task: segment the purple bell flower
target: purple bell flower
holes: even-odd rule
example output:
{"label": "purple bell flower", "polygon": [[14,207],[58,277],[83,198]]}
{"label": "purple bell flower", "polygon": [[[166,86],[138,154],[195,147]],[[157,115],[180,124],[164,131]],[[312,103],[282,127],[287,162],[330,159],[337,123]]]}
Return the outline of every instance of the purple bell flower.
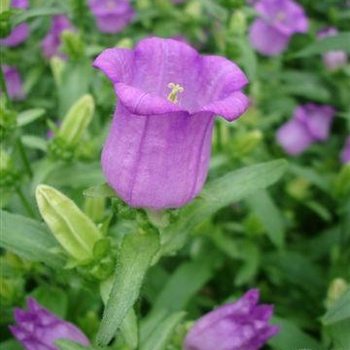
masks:
{"label": "purple bell flower", "polygon": [[[27,24],[25,23],[21,23],[13,29],[9,36],[6,37],[2,39],[0,39],[0,45],[1,45],[12,47],[17,46],[26,40],[29,35],[29,28]],[[12,0],[11,5],[12,8],[27,9],[28,5],[28,0]]]}
{"label": "purple bell flower", "polygon": [[261,17],[257,18],[252,24],[249,31],[250,43],[259,53],[269,56],[277,55],[285,50],[293,34],[298,33],[305,33],[308,29],[308,20],[302,7],[291,0],[261,0],[254,3],[255,10],[260,13]]}
{"label": "purple bell flower", "polygon": [[74,341],[83,345],[89,345],[90,343],[87,337],[74,325],[59,318],[43,307],[32,298],[27,299],[28,312],[21,309],[15,309],[14,316],[17,324],[9,327],[12,333],[17,340],[19,340],[26,350],[59,350],[55,345],[55,341],[61,339],[65,339]]}
{"label": "purple bell flower", "polygon": [[277,134],[277,141],[288,154],[293,155],[299,155],[309,147],[313,143],[319,141],[326,141],[328,138],[331,125],[335,111],[333,107],[325,105],[323,106],[309,103],[297,107],[294,112],[293,118],[278,129]]}
{"label": "purple bell flower", "polygon": [[[343,66],[347,64],[347,55],[345,51],[338,50],[334,50],[332,51],[326,52],[322,57],[325,67],[330,71],[334,71]],[[317,34],[318,39],[321,39],[329,36],[333,36],[337,35],[338,32],[336,28],[332,27],[328,27],[319,31]]]}
{"label": "purple bell flower", "polygon": [[205,315],[195,322],[193,326],[186,335],[183,345],[184,350],[257,350],[261,348],[267,340],[279,332],[279,326],[272,326],[268,324],[269,319],[272,315],[273,311],[273,306],[269,305],[257,305],[259,298],[259,291],[255,289],[251,289],[242,297],[238,301],[224,305]]}
{"label": "purple bell flower", "polygon": [[97,22],[97,26],[100,31],[106,33],[115,33],[119,32],[125,28],[131,21],[135,14],[133,9],[130,4],[128,0],[89,0],[88,3],[91,11],[94,15]]}
{"label": "purple bell flower", "polygon": [[71,23],[68,17],[64,15],[55,15],[52,19],[52,24],[50,30],[43,40],[41,44],[43,56],[47,59],[49,59],[56,55],[57,55],[63,59],[66,59],[66,55],[58,53],[62,42],[61,35],[64,30],[68,30],[75,31],[75,29]]}
{"label": "purple bell flower", "polygon": [[182,206],[193,199],[201,189],[206,178],[210,159],[212,129],[215,115],[220,115],[229,121],[236,120],[248,107],[248,98],[240,91],[247,83],[247,78],[235,64],[222,57],[216,56],[200,56],[196,50],[186,44],[172,39],[150,38],[140,41],[135,50],[114,48],[104,50],[94,62],[94,67],[101,69],[113,83],[118,99],[118,103],[107,140],[102,153],[102,167],[107,181],[125,202],[134,207],[148,207],[154,209],[176,208]]}
{"label": "purple bell flower", "polygon": [[24,100],[25,98],[25,94],[23,90],[21,79],[18,71],[15,67],[4,65],[5,66],[1,66],[1,68],[3,72],[5,80],[7,92],[10,99],[17,100]]}
{"label": "purple bell flower", "polygon": [[341,153],[341,161],[343,164],[350,163],[350,136],[348,136],[345,143],[344,147]]}

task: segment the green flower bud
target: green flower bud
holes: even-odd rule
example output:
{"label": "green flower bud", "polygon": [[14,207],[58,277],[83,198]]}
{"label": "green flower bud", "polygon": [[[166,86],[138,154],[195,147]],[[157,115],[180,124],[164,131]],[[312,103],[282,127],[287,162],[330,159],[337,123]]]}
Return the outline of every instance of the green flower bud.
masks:
{"label": "green flower bud", "polygon": [[234,34],[238,35],[242,35],[246,32],[247,28],[246,17],[243,11],[239,10],[236,10],[231,17],[229,24],[229,28],[233,35]]}
{"label": "green flower bud", "polygon": [[119,48],[123,48],[132,49],[134,47],[134,43],[133,43],[132,39],[128,38],[124,38],[120,40],[119,40],[115,46],[115,47]]}
{"label": "green flower bud", "polygon": [[61,34],[62,44],[62,51],[67,54],[70,58],[75,59],[77,59],[83,56],[84,56],[85,48],[84,42],[81,39],[78,33],[70,31],[71,30],[66,30]]}
{"label": "green flower bud", "polygon": [[239,155],[241,156],[245,156],[251,154],[261,143],[263,136],[260,130],[255,130],[250,132],[240,134],[239,133],[235,139],[235,143],[233,145],[233,149],[234,153]]}
{"label": "green flower bud", "polygon": [[347,290],[348,286],[347,282],[344,279],[340,278],[335,278],[331,283],[328,289],[326,303],[327,308],[331,308],[329,307]]}
{"label": "green flower bud", "polygon": [[19,172],[15,169],[11,158],[10,157],[4,150],[0,148],[0,188],[5,188],[9,189],[15,187],[16,187],[18,181],[20,177],[20,176]]}
{"label": "green flower bud", "polygon": [[91,122],[94,110],[94,101],[92,95],[86,94],[79,99],[69,110],[66,115],[59,129],[58,137],[65,141],[67,145],[73,147],[77,146],[86,130],[90,122]]}
{"label": "green flower bud", "polygon": [[56,56],[55,56],[50,59],[50,65],[53,75],[55,82],[57,87],[60,87],[62,82],[62,73],[64,69],[65,65],[65,62],[60,58]]}
{"label": "green flower bud", "polygon": [[76,205],[73,201],[52,187],[45,185],[39,185],[36,189],[36,198],[40,213],[47,224],[58,241],[68,254],[78,261],[82,262],[93,258],[93,249],[96,242],[102,238],[102,234],[94,224]]}

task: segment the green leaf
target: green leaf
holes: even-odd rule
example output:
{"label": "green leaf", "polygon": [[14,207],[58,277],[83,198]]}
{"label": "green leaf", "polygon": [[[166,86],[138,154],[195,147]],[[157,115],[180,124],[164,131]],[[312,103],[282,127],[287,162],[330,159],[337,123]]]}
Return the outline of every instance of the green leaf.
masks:
{"label": "green leaf", "polygon": [[170,315],[166,317],[159,322],[155,328],[153,328],[152,332],[147,334],[147,336],[145,339],[141,339],[141,343],[140,350],[164,350],[168,344],[168,342],[173,333],[175,328],[187,313],[183,312],[178,312]]}
{"label": "green leaf", "polygon": [[334,323],[348,319],[350,320],[350,288],[348,288],[338,299],[337,298],[323,317],[321,322],[325,325],[330,325]]}
{"label": "green leaf", "polygon": [[55,345],[57,345],[60,350],[99,350],[99,348],[90,346],[84,346],[70,340],[65,339],[61,339],[56,341],[55,340]]}
{"label": "green leaf", "polygon": [[270,196],[267,191],[260,191],[254,195],[249,197],[248,203],[259,219],[265,228],[268,236],[274,245],[279,248],[283,248],[285,241],[285,227],[283,219],[281,213],[278,209]]}
{"label": "green leaf", "polygon": [[30,261],[37,261],[42,262],[54,268],[62,268],[65,262],[62,257],[52,252],[53,250],[58,248],[59,246],[57,242],[52,235],[48,228],[38,221],[19,215],[9,213],[5,211],[1,211],[0,240],[0,246],[15,253],[21,257]]}
{"label": "green leaf", "polygon": [[37,108],[35,109],[31,109],[20,113],[17,118],[17,125],[20,127],[28,124],[36,120],[45,114],[45,109],[41,108]]}
{"label": "green leaf", "polygon": [[166,309],[170,311],[179,311],[183,309],[193,295],[194,296],[213,275],[215,270],[220,266],[221,262],[220,256],[216,254],[207,255],[207,258],[196,261],[192,261],[181,264],[172,275],[156,299],[154,306],[154,310]]}
{"label": "green leaf", "polygon": [[321,40],[318,40],[296,53],[291,56],[291,58],[302,57],[306,57],[318,54],[322,54],[329,51],[334,50],[341,50],[350,53],[350,32],[344,32],[336,34],[338,35],[326,37]]}
{"label": "green leaf", "polygon": [[23,135],[21,138],[21,140],[24,145],[25,146],[29,148],[36,149],[46,152],[47,148],[47,145],[46,140],[43,139],[43,138],[31,135]]}
{"label": "green leaf", "polygon": [[281,318],[277,317],[273,317],[271,323],[280,325],[281,329],[279,333],[271,339],[268,343],[273,349],[277,350],[286,349],[286,345],[289,349],[304,349],[321,350],[325,350],[316,340],[305,333],[298,327],[291,322]]}
{"label": "green leaf", "polygon": [[103,315],[102,321],[97,336],[97,342],[101,345],[107,345],[111,340],[120,326],[123,320],[133,306],[138,297],[141,286],[146,273],[153,259],[159,248],[159,234],[151,233],[146,234],[130,234],[125,236],[123,240],[117,263],[116,274],[113,284]]}
{"label": "green leaf", "polygon": [[24,11],[14,17],[13,22],[13,26],[17,26],[19,24],[23,22],[25,22],[29,19],[41,16],[50,16],[59,14],[63,14],[63,10],[56,7],[52,7],[48,8],[40,7],[42,8],[37,8],[29,10]]}
{"label": "green leaf", "polygon": [[181,219],[174,224],[165,229],[162,236],[162,255],[166,254],[170,254],[182,247],[186,240],[187,235],[193,230],[196,225],[205,220],[220,209],[228,205],[236,202],[250,195],[275,183],[284,173],[287,169],[288,163],[282,159],[254,165],[231,172],[207,184],[200,195],[192,202],[182,210]]}

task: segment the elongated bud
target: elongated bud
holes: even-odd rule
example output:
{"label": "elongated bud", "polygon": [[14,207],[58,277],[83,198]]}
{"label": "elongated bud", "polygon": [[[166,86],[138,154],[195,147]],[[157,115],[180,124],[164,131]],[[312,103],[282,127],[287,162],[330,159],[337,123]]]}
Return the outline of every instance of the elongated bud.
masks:
{"label": "elongated bud", "polygon": [[344,279],[340,278],[335,278],[331,283],[328,289],[326,304],[327,308],[329,308],[343,293],[347,290],[348,286],[347,282]]}
{"label": "elongated bud", "polygon": [[229,25],[229,28],[232,33],[239,35],[243,35],[246,31],[247,28],[246,17],[243,11],[239,10],[236,10],[231,17]]}
{"label": "elongated bud", "polygon": [[71,147],[73,147],[77,145],[81,139],[91,121],[93,115],[94,109],[94,101],[92,95],[86,94],[79,99],[69,110],[66,115],[59,130],[58,137],[65,141],[65,143]]}
{"label": "elongated bud", "polygon": [[62,33],[61,37],[62,41],[62,51],[67,54],[70,58],[74,59],[78,59],[83,56],[84,56],[85,47],[84,43],[80,37],[79,34],[70,30],[64,30]]}
{"label": "elongated bud", "polygon": [[93,248],[96,242],[102,238],[102,234],[93,223],[76,205],[73,201],[54,188],[46,185],[39,185],[36,189],[36,199],[41,215],[62,247],[75,259],[79,261],[85,261],[93,257]]}
{"label": "elongated bud", "polygon": [[62,73],[64,69],[65,65],[65,62],[60,58],[56,56],[53,56],[50,60],[50,65],[53,75],[55,82],[57,87],[60,87],[62,82]]}

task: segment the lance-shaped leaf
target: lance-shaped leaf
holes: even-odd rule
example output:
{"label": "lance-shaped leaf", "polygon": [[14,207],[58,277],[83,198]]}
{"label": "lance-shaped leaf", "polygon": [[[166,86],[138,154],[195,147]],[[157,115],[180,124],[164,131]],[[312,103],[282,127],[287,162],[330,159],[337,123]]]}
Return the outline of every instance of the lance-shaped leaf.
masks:
{"label": "lance-shaped leaf", "polygon": [[159,248],[159,238],[157,233],[148,233],[146,234],[131,234],[124,237],[119,255],[116,269],[116,273],[112,288],[107,301],[99,331],[98,330],[97,340],[100,345],[107,345],[111,340],[120,326],[123,320],[130,310],[138,297],[141,286],[145,275],[153,259]]}

